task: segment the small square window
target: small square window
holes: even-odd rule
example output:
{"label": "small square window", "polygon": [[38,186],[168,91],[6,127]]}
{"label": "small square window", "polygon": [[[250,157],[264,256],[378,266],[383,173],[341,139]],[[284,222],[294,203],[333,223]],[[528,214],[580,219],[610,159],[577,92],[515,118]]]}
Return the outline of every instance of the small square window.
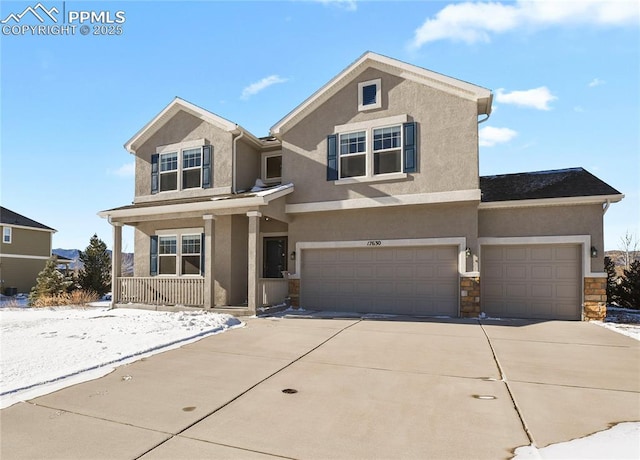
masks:
{"label": "small square window", "polygon": [[262,181],[268,184],[273,184],[281,181],[282,175],[282,156],[280,152],[276,153],[267,153],[263,154],[262,159]]}
{"label": "small square window", "polygon": [[362,82],[358,84],[358,110],[361,111],[381,108],[382,104],[381,83],[381,79],[369,80],[371,81]]}

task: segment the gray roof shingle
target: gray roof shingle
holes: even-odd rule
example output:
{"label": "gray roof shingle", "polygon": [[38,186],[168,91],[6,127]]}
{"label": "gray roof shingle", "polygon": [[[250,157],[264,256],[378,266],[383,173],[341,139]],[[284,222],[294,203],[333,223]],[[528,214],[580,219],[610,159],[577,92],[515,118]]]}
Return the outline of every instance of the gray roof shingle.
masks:
{"label": "gray roof shingle", "polygon": [[486,202],[571,197],[617,195],[622,193],[582,168],[571,168],[567,169],[488,176],[480,176],[481,201]]}
{"label": "gray roof shingle", "polygon": [[0,223],[10,225],[15,225],[19,226],[35,228],[55,232],[56,230],[29,218],[8,209],[4,207],[0,207]]}

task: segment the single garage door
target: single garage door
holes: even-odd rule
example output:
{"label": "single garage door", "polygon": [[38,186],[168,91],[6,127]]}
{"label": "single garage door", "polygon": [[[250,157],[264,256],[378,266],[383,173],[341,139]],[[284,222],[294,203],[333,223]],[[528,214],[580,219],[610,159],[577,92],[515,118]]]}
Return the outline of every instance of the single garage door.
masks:
{"label": "single garage door", "polygon": [[301,304],[302,308],[337,311],[385,313],[419,315],[441,315],[458,316],[459,281],[457,263],[457,246],[439,247],[422,247],[382,248],[378,247],[327,249],[305,249],[302,253]]}
{"label": "single garage door", "polygon": [[487,315],[495,317],[556,319],[581,319],[581,267],[580,247],[576,245],[524,245],[520,246],[481,246],[481,308]]}

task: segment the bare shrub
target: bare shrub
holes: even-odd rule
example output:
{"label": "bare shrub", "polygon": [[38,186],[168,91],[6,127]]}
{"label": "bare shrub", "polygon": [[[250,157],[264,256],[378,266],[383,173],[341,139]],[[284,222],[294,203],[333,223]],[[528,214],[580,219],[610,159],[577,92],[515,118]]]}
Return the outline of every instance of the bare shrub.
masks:
{"label": "bare shrub", "polygon": [[33,307],[74,306],[86,306],[86,304],[99,300],[99,296],[93,291],[76,290],[69,293],[64,293],[46,296],[39,296],[33,303]]}

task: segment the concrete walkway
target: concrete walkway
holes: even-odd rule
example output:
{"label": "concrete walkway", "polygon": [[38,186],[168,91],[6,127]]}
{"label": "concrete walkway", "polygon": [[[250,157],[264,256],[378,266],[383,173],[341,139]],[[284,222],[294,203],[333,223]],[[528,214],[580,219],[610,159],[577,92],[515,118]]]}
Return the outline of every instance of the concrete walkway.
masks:
{"label": "concrete walkway", "polygon": [[640,420],[640,342],[592,324],[576,322],[541,322],[390,318],[378,319],[296,318],[248,318],[247,326],[127,365],[100,379],[81,384],[1,410],[1,459],[53,458],[78,459],[313,458],[511,458],[514,449],[534,442],[540,447],[602,431],[619,422]]}

